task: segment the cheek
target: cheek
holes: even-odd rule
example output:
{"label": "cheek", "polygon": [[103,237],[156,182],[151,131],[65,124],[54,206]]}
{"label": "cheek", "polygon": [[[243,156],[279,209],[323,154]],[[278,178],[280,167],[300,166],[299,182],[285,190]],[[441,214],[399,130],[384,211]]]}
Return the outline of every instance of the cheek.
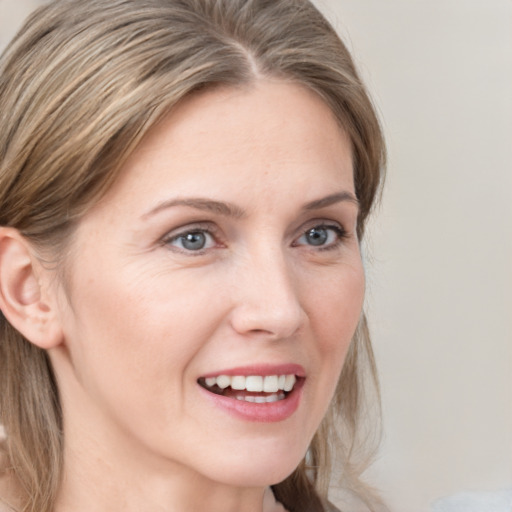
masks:
{"label": "cheek", "polygon": [[336,276],[332,276],[325,286],[310,298],[311,307],[309,316],[316,343],[316,355],[320,372],[313,377],[319,394],[318,403],[323,405],[322,415],[325,411],[335,390],[350,344],[361,316],[364,298],[365,280],[362,266],[360,262],[345,269]]}
{"label": "cheek", "polygon": [[322,334],[318,336],[325,351],[344,352],[346,346],[350,341],[360,318],[364,299],[365,281],[363,268],[360,260],[356,260],[354,264],[345,267],[338,273],[333,273],[330,278],[325,280],[323,287],[317,289],[316,293],[311,299],[311,308],[310,318],[315,327]]}
{"label": "cheek", "polygon": [[131,397],[134,403],[148,404],[157,398],[157,391],[165,386],[175,391],[178,401],[182,381],[190,363],[216,326],[218,314],[211,303],[211,294],[206,286],[200,287],[190,286],[190,279],[183,281],[176,277],[169,283],[165,276],[152,274],[139,267],[134,273],[127,266],[122,273],[107,272],[98,267],[98,275],[106,276],[103,280],[77,278],[73,289],[78,291],[72,297],[71,317],[66,329],[69,349],[78,379],[96,395],[105,394],[105,399],[112,400],[117,396]]}

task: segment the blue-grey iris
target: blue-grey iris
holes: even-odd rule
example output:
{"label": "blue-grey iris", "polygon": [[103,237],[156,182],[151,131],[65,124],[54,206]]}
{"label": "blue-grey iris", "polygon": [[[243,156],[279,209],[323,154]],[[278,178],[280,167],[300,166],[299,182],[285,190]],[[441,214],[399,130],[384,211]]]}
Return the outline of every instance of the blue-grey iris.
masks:
{"label": "blue-grey iris", "polygon": [[326,228],[316,227],[309,230],[305,235],[307,240],[310,245],[317,246],[324,245],[328,239],[328,232]]}
{"label": "blue-grey iris", "polygon": [[196,251],[203,249],[206,243],[206,237],[204,233],[200,232],[191,232],[181,237],[183,247],[188,250]]}

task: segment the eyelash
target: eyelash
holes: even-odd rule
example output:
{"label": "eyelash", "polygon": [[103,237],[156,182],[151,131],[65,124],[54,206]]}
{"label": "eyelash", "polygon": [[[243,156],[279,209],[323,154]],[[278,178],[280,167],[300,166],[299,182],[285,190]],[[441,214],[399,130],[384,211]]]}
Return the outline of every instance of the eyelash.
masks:
{"label": "eyelash", "polygon": [[[329,224],[322,223],[313,226],[307,229],[297,240],[299,240],[304,237],[311,233],[315,230],[322,230],[334,232],[337,239],[328,244],[315,246],[314,244],[303,244],[315,248],[319,251],[324,251],[333,250],[339,247],[339,246],[344,240],[348,238],[348,233],[342,226],[333,224]],[[291,245],[296,246],[301,245],[296,241]]]}
{"label": "eyelash", "polygon": [[[166,235],[162,240],[162,245],[167,247],[171,246],[176,250],[185,254],[195,256],[200,256],[204,254],[209,250],[219,245],[220,235],[217,229],[210,225],[202,225],[198,224],[176,234]],[[340,225],[321,223],[313,225],[305,230],[292,244],[292,247],[304,246],[308,246],[318,251],[326,251],[336,249],[349,236],[346,230]],[[303,243],[299,243],[299,240],[311,233],[315,230],[321,230],[334,232],[336,239],[326,245],[318,245]],[[211,238],[214,247],[199,248],[198,250],[189,249],[183,246],[183,242],[186,237],[192,235],[202,235]],[[181,247],[171,245],[177,241],[181,241],[182,245]]]}
{"label": "eyelash", "polygon": [[[183,241],[188,235],[201,234],[211,238],[215,245],[219,245],[220,235],[213,225],[203,225],[199,224],[197,225],[191,226],[177,234],[167,235],[162,239],[162,244],[167,247],[172,246],[172,243],[180,240]],[[186,247],[174,247],[174,249],[187,255],[200,256],[210,249],[212,247],[203,248],[196,250],[187,249]]]}

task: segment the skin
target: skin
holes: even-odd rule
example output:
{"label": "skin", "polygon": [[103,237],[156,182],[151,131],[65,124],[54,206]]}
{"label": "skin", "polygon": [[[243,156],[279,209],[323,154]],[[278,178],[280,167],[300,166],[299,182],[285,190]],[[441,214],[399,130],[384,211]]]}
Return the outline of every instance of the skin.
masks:
{"label": "skin", "polygon": [[[274,509],[265,488],[286,478],[300,462],[329,404],[361,312],[364,292],[364,276],[356,233],[357,203],[355,199],[350,142],[326,105],[315,94],[295,84],[261,79],[245,88],[210,90],[186,99],[145,137],[126,165],[118,182],[82,219],[73,237],[66,263],[66,282],[55,286],[56,317],[61,335],[48,350],[57,376],[63,406],[65,439],[65,477],[55,511],[200,511],[207,502],[209,512],[257,512]],[[256,363],[267,364],[295,363],[304,366],[306,377],[299,407],[287,420],[269,423],[241,420],[207,401],[196,379],[214,371]],[[234,215],[185,205],[168,206],[169,201],[200,198],[231,205]],[[207,245],[198,251],[186,249],[180,236],[193,231],[204,234]],[[306,233],[315,227],[328,237],[323,246],[312,245]],[[305,209],[306,204],[339,194],[329,205]]]}

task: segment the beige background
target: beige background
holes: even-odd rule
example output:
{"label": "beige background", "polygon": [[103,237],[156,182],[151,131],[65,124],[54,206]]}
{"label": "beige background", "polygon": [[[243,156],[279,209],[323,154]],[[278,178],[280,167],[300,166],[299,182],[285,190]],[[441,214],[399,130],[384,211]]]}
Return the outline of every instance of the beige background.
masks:
{"label": "beige background", "polygon": [[[432,499],[464,490],[495,490],[512,486],[512,0],[316,0],[349,44],[381,112],[389,146],[389,169],[384,203],[374,224],[372,240],[368,249],[368,304],[382,381],[385,433],[381,455],[368,477],[380,488],[395,512],[420,512],[428,509]],[[34,0],[0,0],[0,47],[4,46],[23,17],[38,2]]]}

